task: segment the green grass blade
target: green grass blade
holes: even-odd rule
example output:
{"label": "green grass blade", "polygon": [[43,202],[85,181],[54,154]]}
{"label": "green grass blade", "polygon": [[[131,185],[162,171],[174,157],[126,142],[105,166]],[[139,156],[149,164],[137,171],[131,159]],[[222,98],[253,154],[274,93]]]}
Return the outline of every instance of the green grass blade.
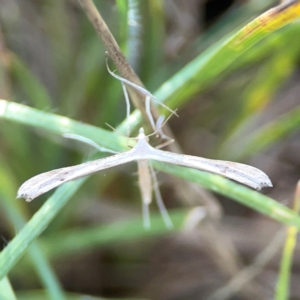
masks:
{"label": "green grass blade", "polygon": [[128,32],[127,37],[127,51],[126,55],[128,62],[135,71],[138,72],[140,68],[141,56],[143,45],[143,40],[142,38],[145,33],[144,30],[144,19],[142,13],[142,1],[138,0],[128,0],[127,15],[127,28]]}
{"label": "green grass blade", "polygon": [[[66,300],[150,300],[148,299],[142,298],[144,299],[138,298],[123,298],[125,297],[119,298],[109,298],[99,297],[88,295],[77,293],[68,292],[67,294],[66,292]],[[43,299],[44,300],[46,296],[45,292],[38,290],[32,290],[28,291],[22,291],[17,293],[18,300],[39,300]]]}
{"label": "green grass blade", "polygon": [[54,193],[35,214],[18,234],[4,249],[0,254],[0,279],[4,277],[18,261],[24,253],[33,240],[37,238],[47,227],[53,219],[70,199],[87,178],[84,178],[79,180],[67,183],[59,188]]}
{"label": "green grass blade", "polygon": [[46,289],[49,299],[56,300],[64,300],[65,298],[64,293],[62,289],[58,279],[55,275],[53,270],[49,263],[44,251],[42,251],[38,242],[35,242],[27,248],[31,259],[35,264],[35,268],[43,284]]}
{"label": "green grass blade", "polygon": [[58,234],[42,239],[43,248],[46,249],[47,257],[54,259],[70,254],[81,253],[84,251],[95,249],[101,246],[105,246],[116,243],[166,234],[182,229],[184,222],[187,217],[189,212],[185,209],[168,212],[169,214],[174,226],[172,229],[168,229],[162,219],[161,215],[158,213],[151,213],[151,227],[149,230],[145,230],[143,226],[143,221],[141,217],[112,224],[97,226],[84,229],[75,229],[64,232],[63,231]]}
{"label": "green grass blade", "polygon": [[[287,236],[286,241],[283,252],[280,267],[279,276],[276,289],[275,300],[286,300],[290,299],[289,291],[290,285],[291,268],[292,264],[293,255],[295,248],[297,240],[298,229],[294,226],[289,226],[287,229]],[[298,213],[300,206],[300,182],[298,182],[295,195],[294,202],[294,211]]]}
{"label": "green grass blade", "polygon": [[[297,40],[297,36],[299,32],[299,24],[295,23],[281,29],[277,31],[273,34],[268,36],[261,42],[257,44],[253,47],[247,51],[241,56],[232,64],[229,67],[226,71],[226,74],[230,74],[234,71],[238,71],[242,68],[246,68],[255,65],[260,65],[266,60],[270,57],[277,55],[282,51],[293,54],[295,53],[297,57],[297,55],[300,44]],[[297,41],[293,45],[294,47],[287,48],[286,45],[292,41]]]}
{"label": "green grass blade", "polygon": [[204,187],[217,193],[228,197],[267,216],[284,224],[296,226],[300,230],[300,217],[292,210],[270,198],[255,191],[220,176],[200,171],[177,166],[164,163],[152,162],[156,169],[185,179],[189,181],[194,182]]}
{"label": "green grass blade", "polygon": [[17,300],[17,299],[11,286],[9,281],[7,277],[5,277],[1,280],[0,281],[0,299],[3,300]]}
{"label": "green grass blade", "polygon": [[47,32],[47,36],[50,37],[48,41],[49,41],[50,52],[53,63],[55,63],[55,72],[57,76],[58,82],[56,83],[60,84],[64,82],[69,76],[66,74],[70,71],[70,67],[73,63],[74,57],[74,52],[75,48],[73,47],[71,38],[74,28],[68,14],[68,8],[67,3],[59,0],[52,0],[47,6],[43,8],[41,12]]}
{"label": "green grass blade", "polygon": [[[221,149],[219,149],[218,156],[220,155],[227,158],[237,158],[232,155],[232,139],[238,132],[251,118],[256,116],[265,109],[274,98],[274,96],[283,84],[290,76],[296,67],[295,60],[298,55],[298,47],[287,48],[290,49],[297,50],[292,52],[286,50],[286,45],[284,48],[277,54],[272,57],[260,68],[260,72],[244,90],[239,99],[240,102],[239,109],[235,109],[235,112],[229,120],[225,130],[221,139],[222,143]],[[240,136],[237,140],[240,141]],[[246,147],[245,150],[249,150]]]}
{"label": "green grass blade", "polygon": [[19,84],[26,94],[31,104],[37,108],[44,109],[52,107],[52,103],[51,98],[45,86],[40,81],[29,69],[25,64],[19,57],[15,55],[11,55],[11,64],[10,66],[12,74],[15,78],[17,83]]}
{"label": "green grass blade", "polygon": [[287,231],[287,237],[282,256],[280,267],[279,276],[276,288],[275,300],[286,300],[290,299],[289,297],[290,291],[289,293],[290,285],[291,270],[293,255],[297,239],[298,228],[294,227],[289,227]]}
{"label": "green grass blade", "polygon": [[118,14],[119,28],[119,43],[123,53],[126,55],[127,55],[127,36],[128,30],[127,13],[128,5],[127,1],[120,0],[116,0],[116,6],[118,10],[119,16]]}
{"label": "green grass blade", "polygon": [[[22,214],[19,203],[15,199],[15,195],[17,188],[17,186],[8,166],[6,164],[4,160],[0,156],[0,196],[1,200],[0,204],[8,222],[13,224],[14,230],[16,227],[19,231],[23,227],[26,221]],[[38,245],[35,243],[28,248],[29,255],[35,269],[39,275],[42,282],[47,290],[49,295],[49,299],[57,300],[58,299],[64,299],[63,292],[57,279],[44,254]]]}
{"label": "green grass blade", "polygon": [[[257,61],[257,55],[267,55],[268,51],[274,52],[273,44],[283,43],[285,45],[290,42],[296,42],[300,26],[299,23],[289,25],[289,28],[284,28],[272,35],[273,31],[268,31],[263,29],[259,26],[247,34],[247,28],[255,26],[257,19],[255,19],[236,33],[225,36],[218,42],[207,49],[169,79],[153,94],[160,100],[168,105],[172,108],[179,108],[195,94],[202,92],[206,89],[214,82],[220,79],[221,76],[230,73],[243,65],[248,64],[254,60]],[[127,121],[131,124],[131,128],[136,128],[141,122],[141,114],[136,110]],[[117,129],[125,133],[126,122],[123,122]],[[260,41],[266,37],[267,52],[264,44],[256,44]]]}
{"label": "green grass blade", "polygon": [[252,21],[236,33],[226,37],[202,53],[164,84],[159,89],[155,94],[159,99],[163,100],[172,107],[180,107],[184,101],[203,89],[207,85],[212,83],[220,73],[224,71],[239,57],[249,49],[255,45],[264,38],[270,35],[273,30],[272,25],[277,21],[282,19],[284,12],[281,12],[271,17],[269,21],[268,19],[262,21],[262,18],[265,14]]}
{"label": "green grass blade", "polygon": [[[143,54],[141,66],[140,71],[140,76],[143,82],[144,82],[148,89],[152,90],[153,86],[158,87],[163,81],[158,74],[161,69],[163,70],[166,68],[160,68],[164,63],[164,52],[160,50],[164,49],[165,31],[165,15],[163,9],[163,2],[156,0],[151,1],[143,1],[143,6],[144,16],[143,14],[144,30],[145,32],[143,36],[144,42]],[[147,66],[146,68],[142,66]]]}
{"label": "green grass blade", "polygon": [[299,129],[300,123],[300,106],[294,108],[290,111],[277,118],[276,120],[267,124],[257,131],[248,136],[243,139],[239,139],[239,148],[238,152],[232,152],[235,158],[239,160],[243,160],[262,150],[267,148],[283,139],[287,137]]}
{"label": "green grass blade", "polygon": [[79,115],[86,104],[87,101],[93,100],[91,95],[96,84],[96,79],[99,88],[99,78],[102,78],[105,73],[104,68],[104,61],[99,57],[99,53],[104,52],[103,45],[96,39],[85,39],[78,51],[79,52],[76,57],[76,66],[74,66],[75,70],[72,70],[74,74],[71,80],[65,84],[61,94],[61,100],[60,111],[66,114]]}
{"label": "green grass blade", "polygon": [[17,123],[31,126],[46,130],[53,133],[61,135],[65,133],[74,133],[91,139],[100,145],[111,150],[120,151],[125,149],[127,144],[127,138],[119,136],[113,133],[94,126],[75,121],[69,118],[45,112],[20,104],[0,99],[0,118],[15,122]]}

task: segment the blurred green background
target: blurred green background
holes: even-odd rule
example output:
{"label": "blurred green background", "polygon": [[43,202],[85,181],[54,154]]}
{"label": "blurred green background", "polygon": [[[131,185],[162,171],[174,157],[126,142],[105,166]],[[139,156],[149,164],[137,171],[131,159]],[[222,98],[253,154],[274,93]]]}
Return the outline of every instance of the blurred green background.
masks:
{"label": "blurred green background", "polygon": [[[280,256],[283,239],[272,241],[273,236],[280,234],[281,224],[224,196],[204,191],[199,186],[191,186],[194,201],[184,200],[173,185],[182,184],[163,173],[159,174],[160,187],[165,204],[174,220],[175,231],[170,233],[164,226],[154,204],[152,208],[152,231],[146,232],[142,227],[140,195],[137,183],[136,165],[133,163],[101,172],[93,176],[71,195],[71,199],[46,229],[41,238],[11,270],[9,278],[18,299],[93,299],[83,295],[119,299],[273,299],[277,280]],[[285,205],[291,205],[296,184],[300,176],[300,84],[299,60],[300,54],[300,23],[296,21],[275,31],[265,29],[248,39],[247,32],[239,29],[270,8],[280,4],[276,1],[157,0],[147,1],[95,1],[94,2],[126,56],[145,86],[173,109],[178,108],[179,118],[172,117],[169,124],[184,153],[208,158],[238,161],[255,166],[267,173],[275,188],[263,190],[263,193]],[[105,64],[105,48],[78,2],[74,0],[0,0],[0,98],[32,107],[44,112],[63,116],[109,130],[105,123],[118,127],[125,117],[125,103],[120,83],[108,74]],[[27,179],[42,172],[79,163],[96,152],[93,148],[79,142],[63,138],[56,129],[51,129],[47,118],[16,110],[8,117],[1,111],[0,142],[0,230],[3,249],[49,197],[49,193],[30,203],[15,199],[18,187]],[[180,230],[189,209],[199,205],[208,209],[210,216],[205,225],[191,231]],[[245,266],[255,266],[257,275],[245,284],[237,283],[238,290],[228,287],[229,292],[209,298],[218,289],[226,285]],[[290,299],[300,299],[299,271],[300,257],[296,250],[293,265]],[[261,265],[252,264],[255,257],[268,246],[275,250],[267,256]],[[108,149],[114,135],[104,140]],[[92,129],[88,129],[91,138],[97,133]],[[182,186],[183,194],[188,195]]]}

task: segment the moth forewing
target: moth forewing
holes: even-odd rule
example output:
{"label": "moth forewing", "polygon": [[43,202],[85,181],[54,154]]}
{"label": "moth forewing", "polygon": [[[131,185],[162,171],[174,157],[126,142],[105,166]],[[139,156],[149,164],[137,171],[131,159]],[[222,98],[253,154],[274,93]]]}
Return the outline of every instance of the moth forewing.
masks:
{"label": "moth forewing", "polygon": [[135,148],[131,149],[131,150],[114,155],[104,158],[92,161],[69,167],[62,168],[43,173],[33,177],[22,184],[17,193],[17,198],[25,198],[28,202],[56,187],[57,187],[67,182],[92,174],[101,170],[105,169],[122,164],[135,160],[135,155],[134,157]]}
{"label": "moth forewing", "polygon": [[173,153],[152,148],[152,157],[151,159],[155,160],[188,167],[221,175],[239,182],[249,186],[255,189],[259,190],[263,187],[272,187],[272,183],[266,174],[260,170],[254,167],[247,165],[233,162],[216,160],[208,159],[200,157],[193,156]]}

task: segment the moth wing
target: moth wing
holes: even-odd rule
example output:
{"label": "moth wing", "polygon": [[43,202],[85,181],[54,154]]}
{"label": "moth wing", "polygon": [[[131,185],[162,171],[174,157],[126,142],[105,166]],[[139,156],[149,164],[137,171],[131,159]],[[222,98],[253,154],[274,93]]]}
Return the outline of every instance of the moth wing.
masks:
{"label": "moth wing", "polygon": [[205,158],[181,154],[173,153],[152,148],[152,159],[178,165],[189,167],[196,169],[213,173],[218,174],[244,184],[253,188],[259,190],[264,187],[272,187],[272,184],[268,176],[262,171],[254,167],[247,165],[239,163],[227,161],[207,159]]}
{"label": "moth wing", "polygon": [[62,168],[43,173],[35,176],[23,183],[19,189],[17,194],[17,198],[25,198],[28,202],[56,187],[60,186],[60,185],[73,180],[92,174],[101,170],[109,168],[135,160],[134,155],[134,149],[124,152],[120,153],[108,157],[92,161],[69,167]]}

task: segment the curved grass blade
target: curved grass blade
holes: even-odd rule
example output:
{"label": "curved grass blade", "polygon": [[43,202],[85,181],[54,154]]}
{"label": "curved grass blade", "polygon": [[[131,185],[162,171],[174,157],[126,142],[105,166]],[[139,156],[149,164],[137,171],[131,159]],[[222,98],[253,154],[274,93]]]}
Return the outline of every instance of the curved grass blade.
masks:
{"label": "curved grass blade", "polygon": [[[165,82],[154,94],[157,99],[159,99],[172,108],[177,108],[181,106],[194,95],[202,91],[213,83],[221,74],[226,72],[246,51],[254,46],[263,39],[270,36],[274,30],[278,29],[280,24],[284,26],[300,16],[299,7],[298,3],[294,15],[285,20],[285,10],[281,10],[276,13],[267,12],[249,23],[237,32],[226,36],[200,54],[172,77]],[[141,115],[136,111],[132,114],[130,119],[126,121],[130,123],[131,128],[137,127],[141,121]],[[296,23],[290,26],[295,27],[295,35],[290,37],[290,41],[295,41],[300,25]],[[125,131],[126,124],[122,123],[120,130]]]}
{"label": "curved grass blade", "polygon": [[11,269],[23,255],[26,250],[31,243],[46,229],[49,224],[53,219],[61,210],[68,201],[74,194],[84,182],[85,178],[75,182],[71,182],[64,185],[55,191],[55,192],[48,200],[35,214],[22,229],[16,236],[3,250],[0,254],[0,279],[2,279]]}
{"label": "curved grass blade", "polygon": [[1,280],[0,281],[0,299],[11,300],[17,300],[16,296],[15,295],[11,285],[8,278],[6,277],[5,277]]}
{"label": "curved grass blade", "polygon": [[[299,230],[295,226],[291,226],[287,228],[287,233],[286,242],[283,251],[280,267],[279,276],[276,289],[275,298],[277,300],[284,300],[290,298],[290,291],[289,293],[290,286],[290,280],[292,269],[292,260],[297,240],[297,235]],[[296,190],[294,198],[293,208],[295,212],[299,213],[300,203],[300,180],[296,186]]]}
{"label": "curved grass blade", "polygon": [[[202,53],[179,72],[159,88],[155,94],[158,99],[163,99],[166,103],[172,107],[180,107],[181,103],[186,99],[197,93],[213,80],[247,50],[264,38],[268,36],[275,30],[291,22],[300,16],[299,2],[293,14],[288,14],[288,18],[286,18],[287,9],[272,9],[263,14],[249,23],[236,33],[230,36],[224,38],[214,45]],[[287,12],[293,11],[290,7]]]}
{"label": "curved grass blade", "polygon": [[[85,251],[89,251],[117,243],[121,243],[125,241],[132,241],[145,238],[167,234],[173,231],[179,231],[184,228],[186,219],[190,216],[190,210],[184,209],[179,210],[171,210],[169,213],[171,219],[174,226],[171,228],[167,228],[159,213],[155,213],[151,214],[152,225],[147,231],[142,226],[143,220],[139,217],[115,223],[103,225],[104,224],[91,226],[87,228],[74,228],[50,235],[41,238],[41,244],[45,250],[47,257],[52,260],[58,259],[71,254],[81,253]],[[26,262],[26,268],[24,263],[24,268],[28,269],[28,262]]]}
{"label": "curved grass blade", "polygon": [[[21,212],[20,207],[14,200],[15,196],[16,184],[13,176],[10,171],[10,168],[6,165],[5,160],[0,158],[0,186],[1,208],[6,216],[8,220],[17,230],[21,230],[26,223],[26,221]],[[64,294],[62,290],[58,280],[47,259],[40,247],[36,242],[29,247],[28,252],[28,256],[30,257],[31,263],[39,276],[40,280],[44,286],[50,299],[57,300],[64,299]],[[0,292],[1,294],[1,287]]]}
{"label": "curved grass blade", "polygon": [[241,185],[235,183],[223,177],[216,175],[196,170],[188,169],[178,166],[157,162],[152,162],[153,166],[157,169],[162,171],[179,177],[189,181],[197,183],[203,187],[234,200],[263,214],[284,224],[293,225],[300,229],[300,217],[295,212],[283,205],[268,197]]}
{"label": "curved grass blade", "polygon": [[239,151],[231,154],[240,159],[245,159],[258,152],[274,144],[284,138],[290,135],[294,132],[299,129],[300,123],[300,105],[288,112],[284,114],[275,120],[267,124],[260,129],[245,137],[239,141]]}
{"label": "curved grass blade", "polygon": [[68,133],[79,135],[92,140],[104,147],[118,152],[127,148],[127,139],[114,133],[102,129],[94,126],[76,121],[69,118],[46,112],[20,104],[0,99],[0,118],[18,123],[32,126],[37,128],[46,130],[53,133],[61,135]]}

